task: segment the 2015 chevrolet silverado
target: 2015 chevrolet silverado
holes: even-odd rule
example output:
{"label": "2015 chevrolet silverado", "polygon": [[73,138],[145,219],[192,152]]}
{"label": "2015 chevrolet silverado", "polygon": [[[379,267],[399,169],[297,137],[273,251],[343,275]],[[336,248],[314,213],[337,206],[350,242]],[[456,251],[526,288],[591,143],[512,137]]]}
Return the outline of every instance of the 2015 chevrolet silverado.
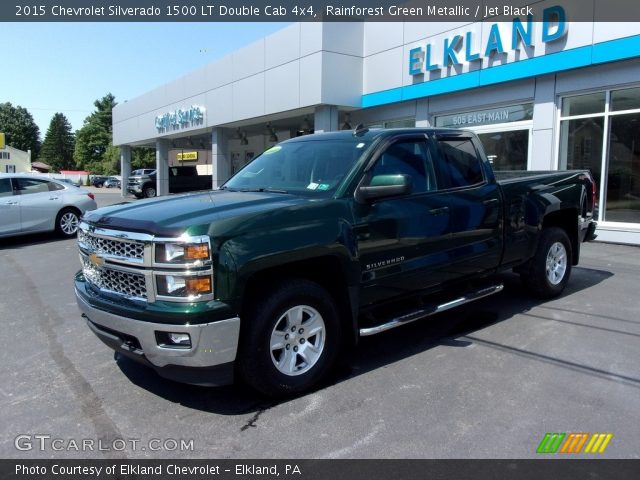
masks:
{"label": "2015 chevrolet silverado", "polygon": [[360,127],[353,132],[320,133],[285,141],[264,152],[216,191],[154,199],[104,208],[85,214],[78,237],[82,269],[74,278],[78,305],[94,333],[114,350],[149,365],[165,377],[193,384],[219,385],[231,382],[235,375],[266,395],[282,396],[310,389],[326,376],[343,350],[357,343],[358,337],[377,333],[501,291],[491,274],[513,268],[535,295],[548,298],[559,295],[568,283],[572,266],[578,264],[581,242],[594,238],[595,184],[588,171],[522,172],[497,181],[477,136],[462,130],[426,129],[368,130]]}

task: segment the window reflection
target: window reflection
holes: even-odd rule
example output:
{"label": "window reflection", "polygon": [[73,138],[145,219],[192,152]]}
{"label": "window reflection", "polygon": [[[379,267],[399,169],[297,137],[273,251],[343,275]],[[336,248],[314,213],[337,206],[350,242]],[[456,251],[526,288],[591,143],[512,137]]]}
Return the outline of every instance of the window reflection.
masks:
{"label": "window reflection", "polygon": [[636,223],[640,222],[640,113],[633,113],[621,115],[611,116],[610,121],[610,132],[608,146],[608,169],[605,217],[605,221]]}

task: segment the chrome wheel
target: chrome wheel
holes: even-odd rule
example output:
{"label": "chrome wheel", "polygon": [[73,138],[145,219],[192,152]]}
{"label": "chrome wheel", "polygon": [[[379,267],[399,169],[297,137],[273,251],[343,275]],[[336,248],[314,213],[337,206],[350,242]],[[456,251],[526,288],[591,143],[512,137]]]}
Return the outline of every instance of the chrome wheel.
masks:
{"label": "chrome wheel", "polygon": [[560,242],[553,243],[548,251],[546,259],[546,276],[548,281],[553,285],[558,285],[564,278],[567,268],[567,252],[564,245]]}
{"label": "chrome wheel", "polygon": [[305,305],[298,305],[287,310],[277,321],[270,338],[270,353],[272,361],[279,372],[289,376],[301,375],[310,370],[318,361],[322,354],[325,344],[325,335],[326,329],[324,320],[320,313],[313,307]]}
{"label": "chrome wheel", "polygon": [[59,225],[60,229],[64,234],[69,236],[75,234],[78,229],[79,219],[77,215],[73,212],[68,211],[63,214],[60,218]]}

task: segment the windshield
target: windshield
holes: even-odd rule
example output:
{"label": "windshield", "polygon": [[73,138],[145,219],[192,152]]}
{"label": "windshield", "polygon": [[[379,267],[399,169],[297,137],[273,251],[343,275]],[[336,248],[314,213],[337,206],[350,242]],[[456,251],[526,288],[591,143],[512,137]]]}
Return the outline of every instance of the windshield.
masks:
{"label": "windshield", "polygon": [[327,194],[334,191],[369,145],[369,142],[359,138],[346,138],[342,139],[321,139],[279,144],[267,150],[242,169],[221,188],[230,190],[271,191],[299,193],[307,193],[317,195]]}

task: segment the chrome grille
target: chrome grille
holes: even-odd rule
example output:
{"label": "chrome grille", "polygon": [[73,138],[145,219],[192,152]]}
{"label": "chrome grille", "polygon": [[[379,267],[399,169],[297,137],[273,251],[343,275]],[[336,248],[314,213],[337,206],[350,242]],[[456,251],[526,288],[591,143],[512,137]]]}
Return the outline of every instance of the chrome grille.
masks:
{"label": "chrome grille", "polygon": [[92,252],[125,258],[143,261],[144,257],[144,243],[132,241],[124,241],[108,239],[92,235],[84,230],[78,230],[78,241],[81,247]]}
{"label": "chrome grille", "polygon": [[86,280],[90,283],[101,289],[129,297],[133,297],[146,300],[147,296],[146,280],[144,275],[114,270],[109,268],[97,267],[91,263],[88,259],[82,256],[83,272]]}

